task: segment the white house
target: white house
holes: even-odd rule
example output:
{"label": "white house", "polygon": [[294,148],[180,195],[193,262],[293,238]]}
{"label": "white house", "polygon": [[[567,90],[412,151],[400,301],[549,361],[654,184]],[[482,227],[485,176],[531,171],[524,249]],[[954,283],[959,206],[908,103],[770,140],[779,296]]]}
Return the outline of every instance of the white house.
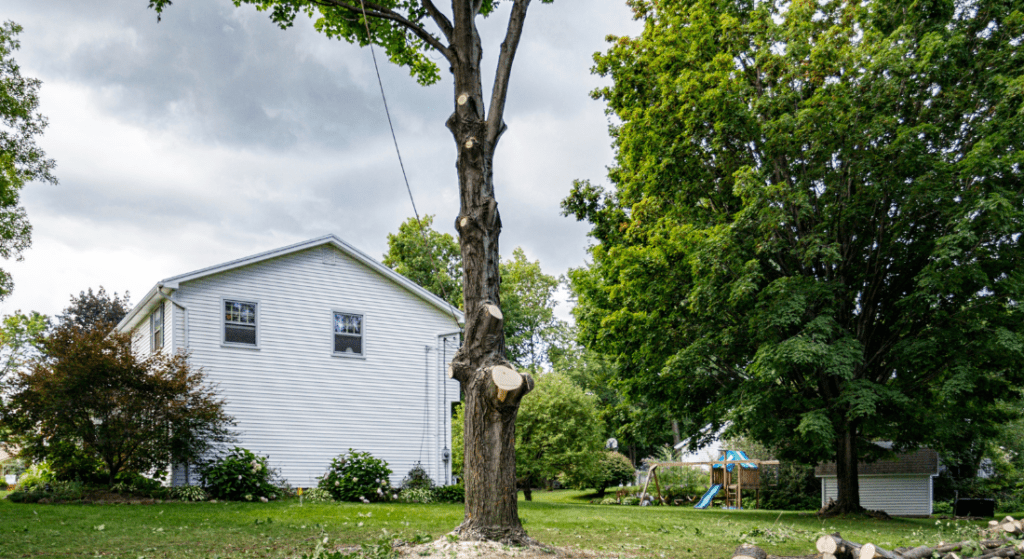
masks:
{"label": "white house", "polygon": [[[312,487],[337,455],[351,448],[386,460],[393,472],[391,482],[397,484],[420,461],[435,483],[444,484],[450,479],[451,405],[459,400],[459,382],[446,377],[446,364],[457,350],[462,312],[332,234],[159,281],[117,326],[118,331],[133,333],[136,351],[188,351],[192,365],[201,368],[226,402],[226,411],[237,420],[240,445],[268,458],[293,487]],[[190,474],[178,468],[172,483],[183,484]]]}
{"label": "white house", "polygon": [[[860,505],[869,510],[882,510],[893,516],[929,516],[932,512],[933,490],[933,479],[939,474],[939,462],[937,453],[933,449],[924,448],[899,454],[891,459],[857,464]],[[822,480],[822,507],[831,499],[837,499],[837,479],[835,462],[816,466],[815,475]]]}

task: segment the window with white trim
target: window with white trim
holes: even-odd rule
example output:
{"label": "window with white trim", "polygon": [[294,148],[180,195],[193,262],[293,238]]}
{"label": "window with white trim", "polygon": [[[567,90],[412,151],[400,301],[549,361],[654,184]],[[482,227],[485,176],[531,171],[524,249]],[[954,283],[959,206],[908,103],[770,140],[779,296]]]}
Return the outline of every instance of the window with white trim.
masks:
{"label": "window with white trim", "polygon": [[161,350],[164,345],[164,306],[162,300],[161,304],[156,307],[150,317],[151,339],[151,348],[153,352]]}
{"label": "window with white trim", "polygon": [[334,353],[338,354],[353,355],[363,355],[363,315],[338,312],[334,312],[333,328],[334,336]]}
{"label": "window with white trim", "polygon": [[256,346],[257,342],[256,330],[257,326],[257,304],[253,302],[248,302],[229,300],[224,300],[224,343],[233,344]]}

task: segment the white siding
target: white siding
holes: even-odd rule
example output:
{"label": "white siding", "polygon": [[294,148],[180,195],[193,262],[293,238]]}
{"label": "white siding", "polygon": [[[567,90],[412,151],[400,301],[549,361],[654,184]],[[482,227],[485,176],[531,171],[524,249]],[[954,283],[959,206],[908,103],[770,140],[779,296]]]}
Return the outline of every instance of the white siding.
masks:
{"label": "white siding", "polygon": [[[151,311],[138,324],[132,332],[132,342],[133,351],[138,355],[146,355],[150,353],[152,349],[152,336],[150,320],[152,313]],[[175,341],[183,338],[177,336],[174,328],[175,310],[174,305],[169,301],[162,299],[160,304],[163,306],[164,314],[164,352],[169,352],[174,346]]]}
{"label": "white siding", "polygon": [[[926,516],[932,514],[932,477],[926,476],[860,476],[859,483],[860,505],[870,510],[883,510],[893,516]],[[822,505],[837,497],[836,477],[822,477]]]}
{"label": "white siding", "polygon": [[[238,421],[239,445],[266,456],[292,486],[311,487],[328,467],[332,458],[351,447],[387,461],[393,472],[392,482],[397,484],[418,460],[437,483],[444,481],[445,468],[440,456],[444,446],[451,448],[449,402],[459,400],[459,383],[448,378],[439,353],[440,335],[457,329],[451,317],[397,284],[327,245],[182,283],[173,300],[187,308],[188,323],[173,329],[189,336],[177,346],[189,348],[193,365],[201,367],[227,403],[226,411]],[[222,345],[223,329],[222,299],[258,301],[257,320],[258,349]],[[332,310],[364,315],[363,359],[333,355]]]}

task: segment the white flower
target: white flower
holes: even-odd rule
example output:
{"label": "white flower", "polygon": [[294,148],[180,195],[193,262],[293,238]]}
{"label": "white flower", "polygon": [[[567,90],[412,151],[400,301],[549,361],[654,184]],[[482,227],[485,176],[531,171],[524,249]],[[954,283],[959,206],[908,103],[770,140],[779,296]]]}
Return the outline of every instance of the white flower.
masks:
{"label": "white flower", "polygon": [[265,497],[261,496],[260,499],[261,502],[266,503],[268,502],[268,499]]}
{"label": "white flower", "polygon": [[397,494],[393,494],[392,497],[392,499],[397,499]]}
{"label": "white flower", "polygon": [[383,492],[381,488],[378,488],[377,491],[378,495],[383,495]]}
{"label": "white flower", "polygon": [[336,480],[334,484],[335,486],[339,486],[340,482]]}
{"label": "white flower", "polygon": [[353,477],[353,481],[356,482],[358,482],[359,478],[357,477]]}
{"label": "white flower", "polygon": [[244,496],[247,501],[251,501],[252,500],[252,496],[251,494],[248,494]]}
{"label": "white flower", "polygon": [[242,480],[243,476],[242,475],[238,475],[238,480]]}

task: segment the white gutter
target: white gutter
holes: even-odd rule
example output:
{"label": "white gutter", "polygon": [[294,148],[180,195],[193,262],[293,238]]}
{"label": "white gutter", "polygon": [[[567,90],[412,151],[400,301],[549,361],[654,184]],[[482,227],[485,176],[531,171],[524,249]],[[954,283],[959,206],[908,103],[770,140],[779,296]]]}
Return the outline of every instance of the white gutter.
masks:
{"label": "white gutter", "polygon": [[[184,331],[184,349],[186,353],[189,351],[189,311],[187,307],[177,301],[174,297],[176,290],[165,287],[162,283],[158,283],[157,286],[158,294],[179,308],[183,311]],[[172,329],[175,327],[172,319]]]}

